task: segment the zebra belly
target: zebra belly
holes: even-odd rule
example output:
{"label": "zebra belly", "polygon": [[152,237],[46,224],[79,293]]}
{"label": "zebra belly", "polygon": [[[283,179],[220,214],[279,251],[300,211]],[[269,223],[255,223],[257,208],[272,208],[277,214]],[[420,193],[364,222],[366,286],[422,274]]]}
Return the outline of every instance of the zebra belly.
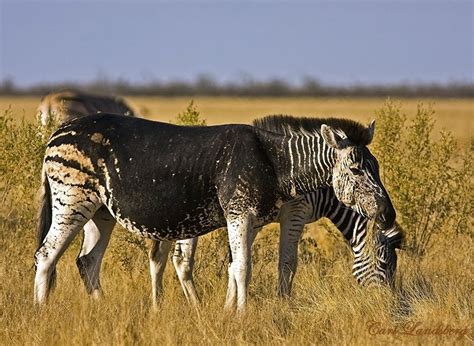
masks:
{"label": "zebra belly", "polygon": [[174,240],[192,238],[202,235],[226,225],[226,221],[224,215],[217,198],[208,198],[203,200],[198,203],[191,203],[185,197],[168,203],[162,200],[158,200],[153,203],[135,203],[124,205],[127,203],[114,202],[109,208],[118,222],[129,231],[148,238],[163,240]]}

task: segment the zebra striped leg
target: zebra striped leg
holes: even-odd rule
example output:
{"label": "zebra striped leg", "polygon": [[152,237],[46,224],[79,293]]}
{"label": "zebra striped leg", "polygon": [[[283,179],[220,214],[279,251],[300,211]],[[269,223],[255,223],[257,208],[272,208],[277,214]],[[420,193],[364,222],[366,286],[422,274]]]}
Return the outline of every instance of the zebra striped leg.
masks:
{"label": "zebra striped leg", "polygon": [[57,262],[76,235],[89,219],[91,219],[97,209],[91,210],[90,205],[78,203],[71,205],[61,202],[65,205],[58,203],[53,203],[53,209],[52,222],[48,232],[42,244],[35,254],[36,271],[34,289],[35,302],[39,304],[44,304],[50,292],[51,286],[51,276],[55,269]]}
{"label": "zebra striped leg", "polygon": [[156,311],[158,308],[158,304],[159,298],[162,294],[163,290],[163,277],[164,271],[166,267],[168,255],[171,249],[172,243],[171,241],[161,241],[151,240],[151,245],[149,253],[150,272],[152,288],[152,301],[153,307]]}
{"label": "zebra striped leg", "polygon": [[193,275],[194,259],[198,238],[194,238],[178,241],[176,243],[173,258],[173,263],[185,295],[187,299],[193,306],[198,307],[199,303],[199,298],[197,294],[193,280]]}
{"label": "zebra striped leg", "polygon": [[299,229],[288,228],[282,227],[280,234],[279,267],[279,279],[278,290],[277,292],[280,297],[286,297],[290,296],[294,277],[297,269],[298,249],[298,243],[301,236],[303,227]]}
{"label": "zebra striped leg", "polygon": [[92,220],[88,221],[84,227],[84,238],[79,256],[76,261],[77,266],[81,277],[85,285],[87,292],[94,298],[99,298],[101,295],[100,278],[100,272],[102,260],[106,249],[108,245],[113,228],[116,222],[108,210],[104,206],[97,211]]}
{"label": "zebra striped leg", "polygon": [[280,212],[280,230],[279,253],[279,279],[277,293],[279,297],[286,297],[290,296],[294,277],[297,269],[298,251],[298,243],[301,237],[304,226],[310,215],[310,206],[302,202],[298,205],[293,205],[289,204],[284,206]]}
{"label": "zebra striped leg", "polygon": [[228,310],[232,308],[234,304],[235,298],[237,298],[237,311],[242,312],[245,310],[247,298],[247,291],[251,275],[251,248],[254,237],[251,216],[248,214],[227,221],[227,225],[229,240],[232,256],[232,261],[229,267],[229,282],[226,300],[224,308]]}

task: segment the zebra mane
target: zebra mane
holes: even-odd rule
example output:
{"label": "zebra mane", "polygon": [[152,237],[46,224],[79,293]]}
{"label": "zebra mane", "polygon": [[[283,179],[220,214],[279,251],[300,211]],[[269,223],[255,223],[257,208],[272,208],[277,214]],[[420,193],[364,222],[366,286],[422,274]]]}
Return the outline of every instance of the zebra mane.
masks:
{"label": "zebra mane", "polygon": [[289,131],[300,132],[320,132],[321,125],[325,124],[337,130],[342,130],[350,141],[355,145],[360,146],[365,146],[370,144],[371,138],[368,128],[358,122],[349,119],[335,118],[322,118],[296,117],[289,115],[269,115],[262,118],[256,119],[253,122],[253,126],[267,131],[285,134]]}

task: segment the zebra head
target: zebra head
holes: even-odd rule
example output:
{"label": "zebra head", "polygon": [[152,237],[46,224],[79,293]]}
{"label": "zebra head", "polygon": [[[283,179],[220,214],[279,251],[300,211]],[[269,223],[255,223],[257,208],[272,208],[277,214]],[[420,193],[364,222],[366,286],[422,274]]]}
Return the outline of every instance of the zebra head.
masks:
{"label": "zebra head", "polygon": [[335,150],[335,162],[332,173],[332,184],[337,198],[347,206],[370,219],[375,219],[377,226],[383,230],[390,229],[394,223],[396,215],[394,208],[388,195],[380,179],[379,172],[379,166],[376,159],[370,152],[367,146],[372,141],[376,122],[372,121],[366,130],[365,141],[358,143],[353,143],[341,129],[336,129],[324,124],[321,127],[321,133],[324,140],[328,146]]}
{"label": "zebra head", "polygon": [[369,232],[364,232],[364,236],[351,240],[354,257],[354,262],[352,270],[353,275],[360,285],[367,286],[378,284],[387,284],[393,287],[397,265],[397,254],[395,250],[401,248],[404,237],[403,233],[399,226],[395,224],[393,227],[387,230],[381,230],[376,226],[375,233],[372,235],[369,229],[371,223],[369,222],[366,230]]}

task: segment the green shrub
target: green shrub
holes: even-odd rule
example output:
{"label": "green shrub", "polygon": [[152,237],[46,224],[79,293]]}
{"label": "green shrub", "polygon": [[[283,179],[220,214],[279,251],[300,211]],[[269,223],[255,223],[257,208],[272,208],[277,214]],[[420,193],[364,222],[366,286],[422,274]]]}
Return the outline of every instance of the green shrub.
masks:
{"label": "green shrub", "polygon": [[17,226],[22,226],[25,222],[30,226],[34,218],[36,206],[35,199],[36,193],[40,184],[42,161],[46,143],[46,138],[48,137],[55,125],[51,124],[45,128],[41,127],[39,120],[35,122],[29,122],[23,119],[19,122],[14,122],[12,116],[11,109],[7,109],[0,117],[0,201],[2,208],[0,211],[0,220],[3,222],[12,222]]}
{"label": "green shrub", "polygon": [[191,100],[186,109],[182,112],[178,114],[174,122],[174,123],[178,125],[195,126],[206,126],[206,122],[205,120],[200,118],[200,113],[197,109],[197,106],[194,105],[194,101],[192,100]]}
{"label": "green shrub", "polygon": [[473,188],[472,175],[472,147],[464,151],[460,149],[450,132],[442,131],[437,138],[433,136],[434,116],[435,112],[432,107],[420,104],[414,117],[408,123],[407,116],[401,113],[401,105],[390,100],[376,113],[378,121],[375,140],[373,147],[380,164],[382,177],[398,213],[398,220],[407,233],[406,245],[416,256],[424,255],[431,244],[432,235],[452,229],[462,233],[469,232],[472,221],[472,192]]}

